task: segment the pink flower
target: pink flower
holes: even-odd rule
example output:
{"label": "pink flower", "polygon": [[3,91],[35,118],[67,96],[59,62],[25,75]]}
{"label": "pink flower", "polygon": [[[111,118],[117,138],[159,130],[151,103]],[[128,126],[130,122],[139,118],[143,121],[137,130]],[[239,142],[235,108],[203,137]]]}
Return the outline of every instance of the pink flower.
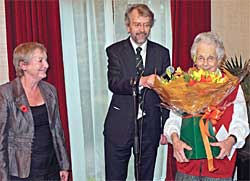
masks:
{"label": "pink flower", "polygon": [[25,113],[26,112],[28,112],[28,108],[24,105],[22,105],[19,107],[21,111]]}

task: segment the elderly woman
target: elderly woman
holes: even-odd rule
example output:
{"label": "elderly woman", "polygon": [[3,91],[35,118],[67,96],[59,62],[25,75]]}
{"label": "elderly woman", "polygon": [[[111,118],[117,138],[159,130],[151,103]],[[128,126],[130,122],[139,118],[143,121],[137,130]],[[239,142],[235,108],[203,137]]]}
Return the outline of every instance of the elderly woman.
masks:
{"label": "elderly woman", "polygon": [[[244,145],[246,136],[249,134],[249,130],[246,106],[243,91],[239,85],[227,98],[229,102],[233,102],[233,104],[227,107],[223,115],[215,126],[218,131],[223,125],[227,130],[229,136],[228,136],[222,141],[210,143],[211,146],[220,148],[219,154],[215,157],[214,162],[216,169],[215,171],[208,171],[208,162],[206,158],[196,159],[196,158],[188,159],[183,149],[190,150],[195,149],[180,139],[180,131],[183,118],[182,118],[171,111],[170,116],[165,123],[164,132],[169,142],[173,144],[173,150],[176,161],[177,169],[176,180],[227,180],[232,180],[233,173],[235,166],[236,156],[236,152],[232,155],[231,161],[228,157],[233,147],[234,148],[239,148]],[[220,71],[218,68],[225,55],[224,47],[222,41],[218,36],[218,35],[212,32],[199,33],[194,40],[191,50],[191,55],[197,68],[212,72]]]}
{"label": "elderly woman", "polygon": [[59,114],[59,110],[56,90],[54,86],[42,80],[46,75],[47,70],[49,66],[47,60],[46,48],[42,44],[34,42],[30,42],[21,44],[15,48],[13,56],[13,61],[16,71],[17,78],[10,82],[0,86],[0,181],[13,180],[68,180],[68,171],[70,168],[69,160],[67,154],[64,137]]}

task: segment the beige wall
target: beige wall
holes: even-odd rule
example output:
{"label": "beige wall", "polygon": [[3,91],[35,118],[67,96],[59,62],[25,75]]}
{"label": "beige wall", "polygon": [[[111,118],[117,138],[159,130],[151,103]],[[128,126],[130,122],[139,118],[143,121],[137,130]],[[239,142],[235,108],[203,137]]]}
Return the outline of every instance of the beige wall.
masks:
{"label": "beige wall", "polygon": [[241,55],[245,59],[250,59],[250,0],[212,0],[212,10],[211,14],[212,14],[211,18],[212,30],[217,32],[223,39],[226,51],[227,57],[233,56],[237,55],[237,56]]}

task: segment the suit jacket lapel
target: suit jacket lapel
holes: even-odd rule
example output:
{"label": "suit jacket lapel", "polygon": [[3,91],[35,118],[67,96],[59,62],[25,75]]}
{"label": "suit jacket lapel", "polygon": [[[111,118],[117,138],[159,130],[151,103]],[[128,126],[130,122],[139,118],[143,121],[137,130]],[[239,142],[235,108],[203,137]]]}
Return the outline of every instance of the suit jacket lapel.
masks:
{"label": "suit jacket lapel", "polygon": [[[29,105],[28,100],[25,93],[20,80],[21,79],[17,78],[13,81],[12,80],[13,94],[14,100],[16,107],[16,109],[21,111],[22,112],[25,119],[28,123],[33,125],[33,118],[31,110]],[[49,122],[51,123],[53,113],[54,109],[53,108],[56,100],[55,99],[51,91],[47,86],[46,87],[42,81],[39,83],[39,87],[42,95],[46,104],[47,110],[48,110],[48,114]],[[27,108],[27,112],[21,109],[24,107]]]}
{"label": "suit jacket lapel", "polygon": [[14,100],[16,107],[16,109],[21,111],[22,112],[25,119],[28,123],[29,124],[33,125],[33,118],[29,105],[26,95],[22,86],[21,82],[19,78],[16,78],[15,80],[11,82],[12,86]]}
{"label": "suit jacket lapel", "polygon": [[148,39],[147,46],[146,52],[147,50],[146,57],[146,61],[144,75],[148,75],[153,73],[155,72],[154,67],[156,67],[155,64],[156,63],[155,59],[156,55],[154,55],[154,50],[152,45],[150,41]]}
{"label": "suit jacket lapel", "polygon": [[52,89],[48,89],[50,88],[44,84],[42,80],[39,84],[39,87],[42,95],[46,104],[47,109],[48,113],[49,122],[51,125],[52,121],[52,120],[54,109],[56,102],[56,101],[51,90]]}
{"label": "suit jacket lapel", "polygon": [[132,45],[130,41],[130,37],[125,41],[124,46],[124,53],[125,53],[124,57],[126,62],[125,63],[128,68],[128,71],[131,71],[129,75],[136,76],[136,59],[134,50]]}
{"label": "suit jacket lapel", "polygon": [[[125,42],[123,46],[125,55],[124,55],[126,62],[126,66],[130,67],[127,69],[130,71],[132,71],[131,74],[131,75],[136,76],[136,68],[135,53],[129,38],[125,41]],[[154,48],[152,45],[151,41],[148,40],[147,44],[146,61],[144,73],[143,75],[147,75],[151,74],[155,72],[154,68],[156,67],[156,63],[155,59],[156,55],[155,56]]]}

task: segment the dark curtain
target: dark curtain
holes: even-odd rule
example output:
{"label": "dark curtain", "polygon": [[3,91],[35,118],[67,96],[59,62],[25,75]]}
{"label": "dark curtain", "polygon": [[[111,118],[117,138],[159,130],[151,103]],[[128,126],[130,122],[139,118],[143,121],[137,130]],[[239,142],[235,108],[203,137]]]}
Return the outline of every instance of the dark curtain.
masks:
{"label": "dark curtain", "polygon": [[179,66],[186,70],[193,65],[193,62],[190,55],[190,51],[192,43],[196,35],[201,32],[207,31],[211,31],[211,1],[209,0],[198,1],[188,0],[171,0],[171,13],[172,23],[173,45],[173,58],[172,60],[174,68]]}
{"label": "dark curtain", "polygon": [[[193,66],[193,62],[191,58],[190,51],[193,41],[196,35],[201,32],[207,31],[211,31],[211,0],[196,1],[194,0],[171,0],[171,8],[172,30],[173,47],[172,56],[172,64],[175,68],[179,66],[186,71],[189,67]],[[173,157],[173,150],[172,145],[169,144],[168,154],[167,159],[167,176],[165,180],[174,180],[176,171],[175,159]]]}
{"label": "dark curtain", "polygon": [[48,73],[47,81],[53,84],[57,88],[58,94],[60,113],[66,141],[67,147],[69,153],[70,148],[69,137],[68,124],[66,104],[66,100],[64,80],[64,74],[62,52],[60,26],[59,4],[59,0],[5,0],[6,23],[7,35],[8,62],[9,66],[9,79],[12,80],[15,78],[15,71],[12,60],[13,51],[16,46],[21,43],[31,41],[36,41],[45,45],[46,49],[47,47],[48,60],[50,67]]}

